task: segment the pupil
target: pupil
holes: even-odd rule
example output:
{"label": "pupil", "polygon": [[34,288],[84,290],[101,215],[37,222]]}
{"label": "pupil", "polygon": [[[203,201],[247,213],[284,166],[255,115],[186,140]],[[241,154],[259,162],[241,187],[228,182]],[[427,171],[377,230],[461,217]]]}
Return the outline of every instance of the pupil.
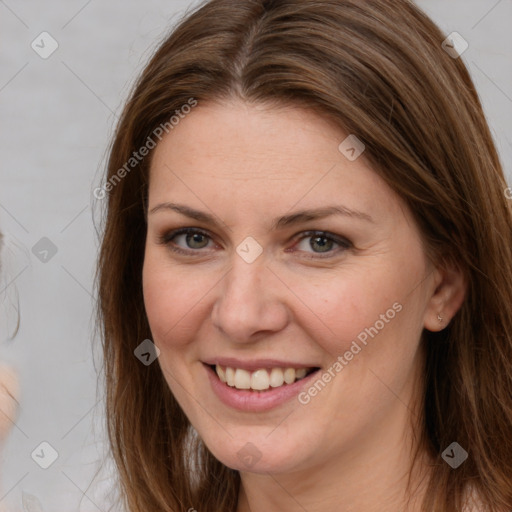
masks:
{"label": "pupil", "polygon": [[317,244],[321,247],[321,251],[319,252],[326,252],[325,248],[327,247],[328,250],[329,246],[329,243],[332,242],[325,237],[316,237],[311,240],[315,243],[318,243],[319,240],[324,240],[324,243],[321,243]]}
{"label": "pupil", "polygon": [[187,243],[190,242],[190,238],[192,238],[192,244],[197,242],[197,243],[201,244],[201,238],[203,238],[203,235],[198,233],[196,233],[189,235],[187,238]]}

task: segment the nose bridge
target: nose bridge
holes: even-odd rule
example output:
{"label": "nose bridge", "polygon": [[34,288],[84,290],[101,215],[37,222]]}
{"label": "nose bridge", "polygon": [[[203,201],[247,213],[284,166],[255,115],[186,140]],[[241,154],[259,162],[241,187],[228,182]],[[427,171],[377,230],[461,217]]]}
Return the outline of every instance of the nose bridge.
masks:
{"label": "nose bridge", "polygon": [[237,298],[250,296],[252,290],[252,295],[264,285],[264,281],[268,279],[268,272],[266,268],[268,261],[268,252],[264,250],[262,245],[251,236],[247,236],[235,247],[231,256],[230,269],[226,277],[224,294],[229,297],[236,300]]}
{"label": "nose bridge", "polygon": [[238,252],[246,247],[242,243],[233,254],[230,269],[222,281],[222,289],[215,302],[212,314],[212,318],[214,325],[233,341],[251,341],[251,335],[258,331],[278,330],[283,327],[286,321],[286,314],[284,305],[279,301],[276,290],[275,276],[266,268],[267,262],[263,253],[253,260],[245,259],[243,251],[241,256]]}
{"label": "nose bridge", "polygon": [[269,274],[265,267],[265,259],[261,256],[253,263],[248,263],[241,257],[237,254],[234,254],[232,260],[230,269],[224,281],[224,286],[222,294],[222,302],[224,306],[228,306],[231,311],[235,311],[245,317],[256,315],[260,316],[260,310],[267,296],[264,288]]}

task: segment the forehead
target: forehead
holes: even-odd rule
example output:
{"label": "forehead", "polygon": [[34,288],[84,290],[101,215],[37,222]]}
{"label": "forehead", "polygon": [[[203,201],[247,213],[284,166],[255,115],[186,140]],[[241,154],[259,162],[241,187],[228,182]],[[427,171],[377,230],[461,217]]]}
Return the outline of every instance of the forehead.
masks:
{"label": "forehead", "polygon": [[294,204],[304,207],[319,207],[324,203],[343,202],[344,206],[365,211],[378,217],[396,210],[399,198],[370,167],[363,154],[355,160],[349,160],[339,147],[349,135],[331,121],[311,111],[298,107],[272,108],[235,101],[222,104],[217,103],[199,104],[165,135],[154,151],[150,173],[150,206],[158,201],[168,201],[186,197],[197,206],[212,201],[235,209],[260,207],[261,211],[277,207],[280,211],[292,208]]}
{"label": "forehead", "polygon": [[[337,148],[343,133],[317,114],[297,107],[288,107],[272,108],[261,105],[251,105],[238,101],[223,104],[215,103],[199,104],[170,131],[156,149],[156,156],[166,152],[166,148],[172,148],[172,152],[182,160],[195,159],[207,160],[214,157],[212,163],[245,161],[245,166],[237,165],[237,174],[248,176],[254,165],[264,161],[268,165],[258,170],[259,174],[264,173],[272,174],[277,168],[282,171],[282,162],[299,164],[306,150],[312,158],[334,156],[337,160],[340,155]],[[275,162],[270,168],[267,162],[270,158]],[[295,170],[301,167],[295,164]]]}

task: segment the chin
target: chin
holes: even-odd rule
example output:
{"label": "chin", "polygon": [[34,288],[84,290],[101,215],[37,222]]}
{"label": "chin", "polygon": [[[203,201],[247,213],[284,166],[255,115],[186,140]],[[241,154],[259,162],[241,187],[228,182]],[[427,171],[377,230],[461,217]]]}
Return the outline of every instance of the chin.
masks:
{"label": "chin", "polygon": [[[292,472],[308,466],[307,461],[311,459],[313,453],[307,453],[297,450],[297,447],[304,447],[304,443],[298,439],[289,437],[285,440],[275,437],[269,436],[270,429],[266,428],[260,435],[248,434],[244,436],[231,437],[225,433],[223,440],[202,439],[215,458],[228,467],[235,470],[260,474],[271,473],[275,474]],[[310,445],[308,452],[313,448]]]}

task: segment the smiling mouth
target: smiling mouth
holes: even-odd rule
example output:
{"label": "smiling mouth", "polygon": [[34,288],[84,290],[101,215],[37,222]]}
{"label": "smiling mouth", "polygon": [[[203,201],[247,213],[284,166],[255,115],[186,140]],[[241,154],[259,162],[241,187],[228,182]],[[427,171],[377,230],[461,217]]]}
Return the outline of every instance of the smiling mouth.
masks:
{"label": "smiling mouth", "polygon": [[220,381],[233,388],[241,390],[249,390],[262,392],[288,385],[300,380],[319,370],[319,367],[305,368],[263,368],[253,371],[249,371],[239,368],[235,368],[217,365],[209,365],[212,370],[216,373]]}

